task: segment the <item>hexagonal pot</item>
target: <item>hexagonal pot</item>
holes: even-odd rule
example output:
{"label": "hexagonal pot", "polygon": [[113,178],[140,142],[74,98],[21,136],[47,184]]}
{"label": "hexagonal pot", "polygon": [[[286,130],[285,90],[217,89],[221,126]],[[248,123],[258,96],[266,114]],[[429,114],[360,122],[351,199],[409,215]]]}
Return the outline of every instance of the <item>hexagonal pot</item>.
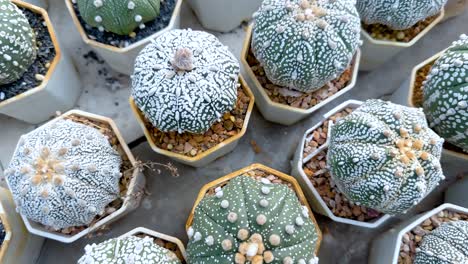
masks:
{"label": "hexagonal pot", "polygon": [[47,10],[49,5],[47,0],[26,0],[23,2],[26,2],[39,7],[43,8]]}
{"label": "hexagonal pot", "polygon": [[363,45],[361,46],[362,54],[360,70],[366,71],[370,71],[376,69],[381,65],[388,61],[397,54],[403,50],[411,47],[422,38],[443,19],[445,15],[445,11],[441,10],[440,14],[436,19],[409,42],[402,42],[383,40],[379,40],[372,38],[363,28],[361,31],[361,37],[363,41]]}
{"label": "hexagonal pot", "polygon": [[317,232],[318,239],[317,244],[315,251],[315,255],[318,255],[319,250],[322,239],[322,233],[315,218],[300,186],[298,182],[292,177],[288,175],[261,164],[253,164],[246,167],[222,177],[209,183],[205,185],[201,188],[193,207],[191,211],[185,226],[187,231],[192,225],[194,218],[195,210],[198,205],[202,200],[208,193],[210,189],[216,188],[224,185],[232,179],[239,176],[247,173],[254,170],[260,170],[264,171],[269,174],[273,175],[277,177],[283,181],[291,184],[301,204],[308,208],[310,218],[314,224]]}
{"label": "hexagonal pot", "polygon": [[11,193],[7,189],[0,187],[0,218],[6,233],[3,243],[0,248],[0,263],[35,263],[39,256],[43,244],[44,238],[30,234],[27,230],[21,219],[19,214],[16,213],[15,207]]}
{"label": "hexagonal pot", "polygon": [[172,16],[168,25],[164,28],[143,39],[123,48],[116,47],[111,45],[105,44],[89,38],[78,18],[75,12],[73,5],[72,0],[65,0],[66,5],[76,27],[84,42],[88,45],[107,62],[112,69],[122,74],[131,75],[133,72],[134,66],[134,62],[139,53],[150,41],[163,33],[180,27],[180,13],[182,4],[182,0],[177,0]]}
{"label": "hexagonal pot", "polygon": [[309,116],[316,111],[345,93],[354,88],[357,78],[358,72],[360,67],[361,51],[358,49],[355,55],[352,77],[348,85],[330,97],[316,105],[308,109],[303,109],[275,102],[271,100],[258,80],[247,61],[248,53],[249,55],[252,33],[253,28],[252,25],[247,30],[241,55],[241,61],[243,73],[246,79],[252,86],[252,90],[256,99],[256,105],[259,110],[265,119],[272,122],[284,125],[291,125]]}
{"label": "hexagonal pot", "polygon": [[[360,221],[337,216],[330,210],[303,170],[303,165],[305,160],[309,161],[319,153],[328,148],[328,144],[327,142],[318,148],[306,157],[303,157],[304,147],[304,143],[309,135],[311,133],[318,128],[331,116],[347,108],[358,108],[362,103],[361,101],[353,100],[348,100],[339,105],[324,115],[322,121],[321,121],[305,132],[298,146],[293,159],[291,175],[297,179],[303,190],[314,211],[331,219],[336,222],[353,225],[366,228],[376,228],[392,217],[389,215],[384,215],[372,222],[364,222]],[[328,132],[330,132],[329,128]]]}
{"label": "hexagonal pot", "polygon": [[[410,78],[403,83],[393,94],[390,99],[391,101],[396,103],[413,107],[421,107],[414,104],[413,99],[415,92],[415,84],[418,71],[425,66],[434,62],[443,54],[445,50],[438,53],[427,59],[413,68]],[[445,148],[444,144],[441,161],[445,163],[450,164],[451,167],[458,171],[465,171],[468,163],[468,154],[461,151],[457,151]]]}
{"label": "hexagonal pot", "polygon": [[464,12],[468,5],[468,0],[448,0],[446,4],[444,9],[445,11],[445,15],[443,19],[443,21],[444,21],[450,18],[461,15]]}
{"label": "hexagonal pot", "polygon": [[[112,129],[115,134],[122,149],[130,162],[131,162],[135,169],[131,172],[132,176],[127,188],[127,192],[124,196],[122,206],[114,212],[85,229],[73,235],[69,235],[57,232],[51,231],[43,225],[33,221],[29,220],[26,216],[22,215],[21,216],[29,232],[36,235],[66,243],[71,243],[96,230],[105,225],[108,225],[129,213],[138,207],[141,199],[140,193],[144,188],[146,180],[144,175],[137,167],[137,162],[124,140],[121,134],[113,120],[109,118],[89,113],[79,110],[72,110],[49,122],[46,124],[51,124],[56,122],[61,119],[73,116],[86,119],[92,121],[100,122],[108,124]],[[9,187],[8,177],[6,177],[6,181]]]}
{"label": "hexagonal pot", "polygon": [[445,203],[432,210],[415,216],[397,225],[396,227],[392,228],[375,239],[372,244],[369,257],[369,264],[379,264],[383,263],[390,264],[397,264],[402,239],[404,234],[410,231],[432,216],[444,210],[448,210],[460,213],[468,214],[468,209],[448,203]]}
{"label": "hexagonal pot", "polygon": [[163,149],[159,148],[154,141],[150,131],[146,128],[146,119],[144,115],[136,105],[132,96],[129,98],[129,102],[135,117],[137,121],[140,125],[150,146],[155,152],[168,157],[174,160],[187,165],[195,167],[202,167],[234,150],[234,149],[247,130],[248,125],[252,112],[255,99],[250,89],[244,79],[240,75],[239,80],[244,91],[250,98],[250,100],[242,129],[240,133],[227,139],[215,146],[193,157],[188,156]]}
{"label": "hexagonal pot", "polygon": [[163,240],[164,242],[168,242],[176,245],[178,249],[176,253],[176,254],[182,263],[186,263],[186,253],[185,248],[183,244],[178,238],[154,231],[150,229],[142,227],[138,227],[120,236],[120,238],[122,238],[130,236],[135,236],[141,234],[154,238],[157,238]]}
{"label": "hexagonal pot", "polygon": [[188,0],[189,4],[204,28],[211,30],[222,32],[228,32],[239,26],[244,21],[249,21],[251,18],[253,13],[260,7],[262,0],[239,0],[235,1],[229,0]]}
{"label": "hexagonal pot", "polygon": [[52,24],[47,13],[44,9],[32,5],[18,0],[11,1],[16,5],[41,15],[45,21],[55,49],[56,54],[46,74],[44,79],[40,85],[16,96],[0,102],[0,113],[33,124],[37,124],[47,120],[54,116],[57,111],[66,111],[74,106],[81,92],[81,82],[71,60],[60,47]]}
{"label": "hexagonal pot", "polygon": [[446,191],[445,194],[445,201],[449,203],[455,204],[463,207],[468,208],[468,197],[467,193],[468,189],[468,177],[465,170],[465,176],[461,179],[452,184]]}

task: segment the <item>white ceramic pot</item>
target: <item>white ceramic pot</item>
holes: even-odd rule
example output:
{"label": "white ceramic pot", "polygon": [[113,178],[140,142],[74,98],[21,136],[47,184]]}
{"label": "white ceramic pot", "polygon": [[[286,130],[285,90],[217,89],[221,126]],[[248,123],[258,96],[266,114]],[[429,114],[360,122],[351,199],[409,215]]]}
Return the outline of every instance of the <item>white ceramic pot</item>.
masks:
{"label": "white ceramic pot", "polygon": [[6,233],[4,241],[0,249],[0,263],[9,264],[18,263],[22,264],[35,263],[39,257],[44,238],[30,234],[27,230],[20,217],[20,215],[16,213],[16,208],[14,204],[13,199],[8,189],[0,187],[0,218],[4,226]]}
{"label": "white ceramic pot", "polygon": [[62,112],[72,109],[81,93],[81,83],[77,73],[72,62],[68,56],[60,47],[53,27],[46,11],[43,9],[18,0],[13,0],[14,4],[28,9],[38,14],[42,15],[47,24],[48,30],[53,42],[56,54],[42,83],[38,86],[7,100],[0,102],[0,113],[29,123],[36,124],[40,123],[54,117],[57,111]]}
{"label": "white ceramic pot", "polygon": [[446,203],[434,209],[425,213],[417,215],[401,223],[395,227],[389,230],[375,239],[372,245],[369,257],[369,264],[397,264],[402,238],[404,234],[410,231],[430,217],[444,210],[448,210],[460,213],[468,213],[468,209],[448,203]]}
{"label": "white ceramic pot", "polygon": [[448,0],[445,6],[445,15],[443,19],[444,21],[450,18],[461,15],[464,12],[468,5],[468,0]]}
{"label": "white ceramic pot", "polygon": [[311,159],[324,150],[328,148],[327,142],[305,158],[303,155],[304,145],[309,134],[318,128],[331,116],[347,108],[358,108],[362,103],[361,101],[353,100],[348,100],[328,112],[329,113],[324,114],[322,121],[315,125],[304,133],[303,137],[295,153],[294,159],[293,159],[291,175],[297,179],[303,190],[314,211],[330,218],[336,222],[353,225],[366,228],[376,228],[383,224],[386,221],[392,217],[389,215],[384,215],[375,221],[373,222],[364,222],[337,216],[330,210],[303,170],[303,164]]}
{"label": "white ceramic pot", "polygon": [[381,65],[388,61],[397,54],[403,50],[411,47],[422,38],[444,18],[444,10],[442,10],[437,18],[414,38],[409,42],[400,42],[383,40],[379,40],[372,38],[363,28],[361,31],[361,36],[363,43],[361,47],[362,54],[360,70],[365,71],[369,71],[373,70],[377,68]]}
{"label": "white ceramic pot", "polygon": [[106,44],[101,43],[89,38],[82,26],[77,17],[71,0],[64,0],[75,25],[84,42],[92,48],[99,56],[103,58],[112,69],[120,73],[128,75],[133,74],[134,62],[139,53],[150,41],[163,33],[180,27],[180,15],[182,0],[177,0],[173,13],[168,26],[143,39],[124,48],[120,48]]}
{"label": "white ceramic pot", "polygon": [[468,189],[468,166],[465,167],[466,170],[464,174],[465,175],[462,179],[457,181],[454,183],[446,190],[445,195],[445,201],[449,203],[455,204],[463,207],[468,208],[468,193],[467,195]]}
{"label": "white ceramic pot", "polygon": [[211,30],[222,32],[228,32],[239,26],[244,21],[249,21],[251,18],[253,13],[261,6],[262,0],[239,0],[235,1],[229,0],[188,0],[189,4],[204,28]]}
{"label": "white ceramic pot", "polygon": [[264,118],[271,122],[286,125],[291,125],[309,116],[316,111],[345,93],[351,90],[355,86],[360,65],[361,52],[358,50],[355,55],[354,66],[351,79],[348,85],[330,97],[316,105],[308,109],[302,109],[279,103],[272,101],[256,77],[247,61],[247,57],[249,53],[252,33],[252,27],[251,25],[247,31],[241,56],[242,73],[246,80],[252,88],[256,101],[256,105]]}
{"label": "white ceramic pot", "polygon": [[[117,220],[138,207],[141,199],[140,193],[144,188],[146,180],[142,172],[138,169],[134,169],[131,180],[128,187],[127,193],[123,199],[123,205],[117,210],[86,229],[74,235],[68,235],[48,230],[41,224],[31,221],[21,214],[21,216],[29,232],[36,235],[66,243],[71,243],[105,225],[108,225]],[[112,119],[78,110],[72,110],[59,117],[47,123],[47,124],[56,122],[58,120],[70,115],[82,117],[88,119],[106,123],[110,125],[125,153],[133,166],[137,166],[137,162],[124,140],[116,125]],[[8,178],[6,178],[8,186],[9,185]]]}

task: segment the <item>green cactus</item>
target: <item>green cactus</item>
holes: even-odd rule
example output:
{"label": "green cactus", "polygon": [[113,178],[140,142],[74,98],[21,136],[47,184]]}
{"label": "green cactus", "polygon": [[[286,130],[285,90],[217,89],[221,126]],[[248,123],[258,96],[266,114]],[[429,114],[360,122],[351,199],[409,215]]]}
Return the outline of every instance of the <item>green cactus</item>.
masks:
{"label": "green cactus", "polygon": [[442,147],[444,140],[429,128],[422,109],[410,108],[379,100],[368,100],[350,114],[332,126],[328,149],[327,161],[332,178],[341,192],[352,202],[390,215],[403,213],[418,203],[444,179],[440,163]]}
{"label": "green cactus", "polygon": [[468,152],[468,35],[462,35],[459,40],[454,42],[435,63],[432,67],[430,73],[427,77],[423,87],[423,102],[424,110],[430,125],[435,131],[447,141],[461,148],[464,152]]}
{"label": "green cactus", "polygon": [[117,264],[126,263],[163,264],[181,264],[181,262],[173,252],[154,243],[153,239],[147,236],[143,238],[132,236],[126,236],[128,237],[110,239],[99,244],[86,245],[85,249],[86,253],[78,260],[78,264],[109,264],[113,263]]}
{"label": "green cactus", "polygon": [[0,85],[3,85],[19,80],[35,60],[37,49],[35,35],[26,17],[19,8],[8,0],[0,0]]}
{"label": "green cactus", "polygon": [[107,31],[121,35],[127,35],[134,31],[137,27],[141,28],[145,28],[145,23],[153,20],[159,16],[160,10],[160,0],[76,0],[80,14],[87,24],[91,26],[96,27],[101,31]]}
{"label": "green cactus", "polygon": [[360,19],[355,6],[355,0],[318,1],[312,0],[265,0],[260,8],[254,15],[254,22],[251,49],[257,59],[265,70],[266,75],[271,82],[275,84],[304,92],[311,92],[320,88],[343,73],[350,64],[360,44]]}
{"label": "green cactus", "polygon": [[458,220],[460,221],[453,221],[444,223],[436,229],[424,236],[420,246],[416,250],[416,258],[413,264],[439,264],[458,263],[463,264],[468,263],[468,221]]}
{"label": "green cactus", "polygon": [[261,182],[251,177],[242,175],[232,179],[224,187],[215,189],[216,194],[205,197],[196,208],[192,227],[188,229],[189,242],[187,252],[189,263],[198,264],[223,263],[227,264],[234,263],[299,263],[304,264],[309,263],[316,264],[318,260],[314,254],[318,240],[317,231],[314,224],[309,217],[308,209],[300,204],[296,195],[288,186],[280,184],[274,184],[263,177]]}

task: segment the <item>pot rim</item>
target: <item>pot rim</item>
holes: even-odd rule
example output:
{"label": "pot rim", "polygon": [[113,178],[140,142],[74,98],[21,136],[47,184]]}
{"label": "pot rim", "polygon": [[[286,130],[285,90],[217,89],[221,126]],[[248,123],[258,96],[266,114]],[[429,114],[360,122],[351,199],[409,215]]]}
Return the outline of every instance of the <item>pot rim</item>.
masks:
{"label": "pot rim", "polygon": [[9,222],[7,217],[7,213],[0,201],[0,219],[5,231],[5,236],[1,246],[0,247],[0,263],[3,263],[4,255],[5,257],[6,253],[9,249],[9,245],[13,235],[12,229]]}

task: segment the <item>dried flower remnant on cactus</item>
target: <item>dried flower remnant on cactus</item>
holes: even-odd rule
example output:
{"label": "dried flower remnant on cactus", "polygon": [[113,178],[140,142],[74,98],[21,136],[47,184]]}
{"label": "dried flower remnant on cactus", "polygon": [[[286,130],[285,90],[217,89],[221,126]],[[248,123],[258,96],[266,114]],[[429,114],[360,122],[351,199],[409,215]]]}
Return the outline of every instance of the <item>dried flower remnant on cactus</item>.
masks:
{"label": "dried flower remnant on cactus", "polygon": [[68,120],[59,120],[47,124],[21,137],[11,162],[5,174],[16,203],[18,212],[30,219],[57,230],[63,228],[87,225],[99,214],[104,212],[105,207],[119,196],[119,186],[121,158],[108,141],[97,129]]}
{"label": "dried flower remnant on cactus", "polygon": [[277,85],[305,92],[312,92],[322,87],[328,82],[340,76],[350,64],[360,44],[360,19],[355,6],[355,0],[269,0],[265,0],[260,8],[254,15],[254,23],[251,48],[256,58],[265,70],[266,75],[271,82]]}
{"label": "dried flower remnant on cactus", "polygon": [[440,162],[442,147],[444,140],[429,128],[422,109],[411,108],[379,100],[368,100],[361,106],[332,126],[327,159],[332,178],[341,192],[352,202],[388,214],[401,214],[417,204],[445,178],[442,172]]}

